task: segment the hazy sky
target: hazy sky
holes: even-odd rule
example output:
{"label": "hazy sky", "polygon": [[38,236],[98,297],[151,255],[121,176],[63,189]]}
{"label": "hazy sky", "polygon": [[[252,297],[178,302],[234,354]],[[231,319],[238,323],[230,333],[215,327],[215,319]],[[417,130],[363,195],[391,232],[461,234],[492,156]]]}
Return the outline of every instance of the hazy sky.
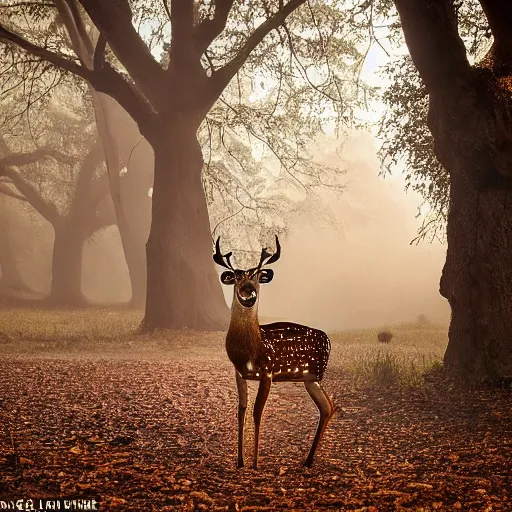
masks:
{"label": "hazy sky", "polygon": [[[422,201],[418,193],[404,191],[405,180],[399,169],[385,179],[379,176],[379,162],[377,156],[379,141],[370,134],[354,134],[345,144],[340,165],[348,165],[349,169],[346,176],[347,192],[339,199],[327,199],[342,229],[341,234],[335,226],[319,226],[304,218],[294,219],[290,237],[282,241],[282,259],[274,265],[275,277],[273,283],[262,287],[260,302],[260,316],[295,321],[326,329],[389,326],[395,323],[414,321],[420,313],[438,324],[449,321],[449,307],[446,300],[439,295],[439,282],[447,248],[439,243],[410,245],[422,221],[415,216]],[[374,86],[385,86],[384,78],[377,71],[388,60],[386,53],[375,43],[369,52],[362,74],[364,80]],[[384,111],[384,104],[374,101],[365,117],[368,121],[377,121]],[[228,305],[232,299],[232,288],[225,289]]]}
{"label": "hazy sky", "polygon": [[[391,325],[395,323],[413,321],[422,313],[434,322],[443,323],[449,320],[449,310],[446,300],[439,295],[439,280],[445,256],[445,247],[439,244],[410,245],[410,241],[415,237],[420,220],[415,218],[419,201],[415,194],[405,194],[401,180],[379,178],[375,143],[369,134],[353,137],[346,143],[343,155],[353,167],[347,174],[348,189],[340,200],[330,199],[330,204],[342,229],[341,235],[335,226],[320,226],[312,224],[307,218],[296,218],[292,224],[290,237],[282,241],[281,260],[274,265],[275,277],[272,283],[261,288],[260,315],[291,320],[326,328],[348,328]],[[227,296],[229,304],[233,294],[230,287]]]}

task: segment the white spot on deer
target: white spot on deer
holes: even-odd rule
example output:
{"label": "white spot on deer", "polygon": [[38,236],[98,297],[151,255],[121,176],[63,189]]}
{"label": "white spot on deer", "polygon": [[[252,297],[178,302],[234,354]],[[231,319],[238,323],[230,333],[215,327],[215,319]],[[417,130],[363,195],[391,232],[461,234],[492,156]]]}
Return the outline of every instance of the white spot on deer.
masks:
{"label": "white spot on deer", "polygon": [[246,365],[248,371],[252,371],[253,370],[253,366],[252,362],[249,361]]}

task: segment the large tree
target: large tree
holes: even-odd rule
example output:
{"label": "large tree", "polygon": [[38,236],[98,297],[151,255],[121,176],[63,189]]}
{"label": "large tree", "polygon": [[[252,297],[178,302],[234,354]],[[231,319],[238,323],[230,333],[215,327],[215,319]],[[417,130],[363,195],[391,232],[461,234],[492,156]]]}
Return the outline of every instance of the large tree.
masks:
{"label": "large tree", "polygon": [[[440,292],[449,301],[452,311],[448,347],[444,358],[446,368],[467,378],[497,382],[512,374],[512,252],[510,245],[512,234],[511,186],[512,182],[512,40],[509,31],[512,21],[512,3],[499,0],[455,2],[451,0],[394,0],[411,59],[390,67],[398,72],[387,99],[398,115],[384,126],[389,129],[401,124],[408,129],[398,129],[385,151],[394,158],[402,151],[408,153],[408,161],[419,180],[414,183],[434,207],[434,220],[446,218],[447,258],[441,279]],[[415,78],[411,64],[416,68],[420,78]],[[390,2],[384,0],[381,4],[389,9]]]}
{"label": "large tree", "polygon": [[[0,40],[23,49],[36,57],[84,78],[95,90],[109,95],[118,101],[137,123],[140,131],[154,149],[155,161],[151,228],[147,245],[147,297],[144,324],[147,328],[171,327],[218,328],[225,325],[228,313],[211,259],[211,238],[207,207],[202,185],[203,156],[197,138],[198,129],[208,113],[223,94],[228,85],[244,65],[249,63],[255,79],[262,77],[277,92],[273,112],[260,112],[260,126],[271,125],[273,119],[283,118],[294,95],[299,110],[316,113],[318,120],[325,116],[327,100],[339,104],[335,111],[342,117],[341,99],[349,89],[324,56],[328,47],[338,63],[358,57],[332,14],[333,7],[312,1],[295,16],[290,16],[307,0],[238,3],[231,0],[204,1],[176,0],[168,3],[89,0],[58,0],[44,3],[45,15],[30,1],[9,11],[24,8],[27,15],[38,12],[37,22],[46,37],[39,41],[29,40],[13,16],[0,26]],[[62,50],[51,36],[57,7],[60,13],[68,12],[66,26],[70,39],[80,34],[80,41],[74,45],[76,56]],[[159,62],[134,24],[152,34],[150,40],[162,41],[165,57]],[[168,15],[167,31],[155,28],[154,19],[163,14]],[[250,108],[233,110],[239,118],[248,114]],[[283,138],[280,142],[296,152],[301,150]],[[272,61],[277,67],[266,66],[270,55],[280,55]],[[96,40],[89,35],[92,22],[98,35]],[[289,163],[284,158],[280,164],[289,172]]]}

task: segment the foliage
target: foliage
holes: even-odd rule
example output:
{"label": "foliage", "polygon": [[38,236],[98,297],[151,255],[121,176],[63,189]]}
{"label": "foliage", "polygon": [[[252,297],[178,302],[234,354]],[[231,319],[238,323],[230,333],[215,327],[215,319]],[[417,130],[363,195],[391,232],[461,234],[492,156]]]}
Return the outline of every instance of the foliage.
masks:
{"label": "foliage", "polygon": [[[238,231],[242,225],[253,231],[283,231],[284,219],[295,211],[299,202],[311,197],[316,208],[314,189],[318,187],[342,188],[337,170],[314,161],[307,144],[323,129],[341,129],[351,122],[363,97],[371,92],[355,79],[364,56],[358,51],[363,38],[343,23],[344,1],[338,0],[327,4],[317,0],[310,0],[263,40],[248,57],[243,67],[207,116],[200,133],[205,162],[204,181],[208,201],[212,208],[212,228],[232,232],[223,220],[230,219]],[[60,56],[79,62],[70,50],[69,38],[52,2],[42,4],[28,1],[21,4],[13,4],[5,9],[5,22],[10,29],[39,45],[43,44]],[[222,67],[241,50],[251,32],[264,20],[275,14],[279,6],[260,1],[248,3],[235,2],[225,28],[204,53],[203,64],[210,75]],[[162,68],[169,66],[171,23],[161,2],[153,0],[131,1],[132,23],[154,56],[159,55]],[[24,90],[32,87],[31,73],[40,65],[53,80],[73,79],[59,70],[36,58],[29,58],[14,45],[3,45],[6,59],[24,79]],[[212,15],[214,2],[196,2],[196,24]],[[107,47],[107,60],[130,80],[111,51]],[[16,103],[27,106],[37,100],[32,96]],[[15,119],[18,109],[7,115],[5,121]],[[301,198],[290,199],[288,189]],[[32,30],[38,20],[43,20],[36,31]],[[92,23],[84,16],[89,29]]]}
{"label": "foliage", "polygon": [[[445,227],[449,204],[449,175],[435,155],[433,138],[428,128],[428,93],[409,55],[399,55],[391,58],[381,71],[383,76],[392,77],[392,83],[384,91],[382,98],[388,109],[380,123],[379,135],[384,140],[380,152],[385,172],[390,172],[396,167],[405,169],[406,187],[420,193],[428,209],[416,241],[425,238],[445,240]],[[484,57],[491,44],[488,26],[480,4],[477,0],[466,0],[461,2],[458,11],[458,27],[471,61],[476,62]],[[396,51],[403,47],[404,43],[397,17],[396,11],[389,26],[391,41]],[[377,1],[377,11],[383,8]]]}

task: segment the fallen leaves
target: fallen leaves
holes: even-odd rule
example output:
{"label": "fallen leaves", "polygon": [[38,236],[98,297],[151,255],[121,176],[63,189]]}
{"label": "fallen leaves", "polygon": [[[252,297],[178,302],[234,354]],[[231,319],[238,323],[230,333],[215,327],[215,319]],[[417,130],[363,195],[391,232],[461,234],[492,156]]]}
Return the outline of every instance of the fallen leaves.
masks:
{"label": "fallen leaves", "polygon": [[[248,421],[245,453],[247,468],[236,469],[236,389],[229,363],[201,361],[202,372],[197,372],[197,360],[172,363],[105,361],[53,361],[24,359],[3,361],[5,371],[0,386],[3,406],[0,410],[0,455],[0,498],[15,496],[99,496],[105,510],[130,510],[187,511],[346,510],[374,512],[385,510],[512,510],[510,463],[512,459],[512,412],[510,394],[491,391],[464,393],[455,391],[428,397],[399,392],[355,391],[333,371],[324,387],[334,392],[347,414],[335,416],[328,428],[312,470],[301,467],[311,443],[317,419],[315,409],[300,385],[286,384],[273,387],[264,416],[260,453],[260,470],[250,468],[253,442],[252,422]],[[18,375],[32,375],[32,379],[22,380]],[[250,383],[252,399],[257,386]]]}

